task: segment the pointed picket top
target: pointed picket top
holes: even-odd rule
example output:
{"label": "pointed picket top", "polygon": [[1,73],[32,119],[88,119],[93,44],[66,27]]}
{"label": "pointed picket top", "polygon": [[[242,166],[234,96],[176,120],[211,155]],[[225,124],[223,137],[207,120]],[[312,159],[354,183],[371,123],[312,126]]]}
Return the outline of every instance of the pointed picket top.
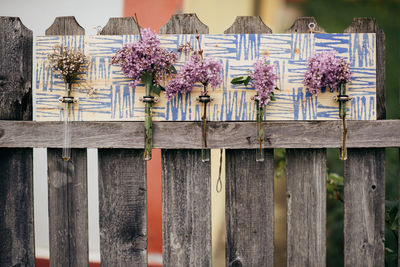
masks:
{"label": "pointed picket top", "polygon": [[225,34],[241,33],[248,34],[255,34],[268,33],[268,34],[272,33],[272,30],[266,25],[264,23],[260,17],[261,16],[237,16],[234,22],[229,28],[224,31]]}
{"label": "pointed picket top", "polygon": [[378,25],[375,18],[353,18],[353,22],[343,31],[346,33],[376,33],[376,77],[377,111],[377,119],[386,119],[385,89],[385,33]]}
{"label": "pointed picket top", "polygon": [[343,31],[346,33],[377,33],[380,31],[382,31],[377,24],[375,18],[353,18],[353,20],[351,24]]}
{"label": "pointed picket top", "polygon": [[172,15],[169,21],[164,25],[160,29],[160,33],[165,34],[188,34],[195,33],[196,31],[200,34],[206,34],[210,32],[208,26],[201,22],[195,13],[189,13],[187,14],[178,14]]}
{"label": "pointed picket top", "polygon": [[114,18],[110,18],[109,20],[100,33],[102,35],[116,35],[135,34],[139,34],[139,30],[138,26],[135,21],[132,17],[118,17]]}
{"label": "pointed picket top", "polygon": [[49,36],[54,35],[84,35],[85,33],[85,29],[79,25],[74,16],[67,16],[63,17],[56,17],[52,25],[45,31],[45,35]]}
{"label": "pointed picket top", "polygon": [[32,31],[23,24],[19,17],[0,16],[0,30],[4,31],[7,28],[11,28],[20,31],[24,35],[33,35]]}
{"label": "pointed picket top", "polygon": [[5,120],[32,120],[32,59],[33,37],[33,32],[23,24],[19,17],[8,17],[2,16],[0,19],[0,90],[1,94],[0,109],[0,119]]}
{"label": "pointed picket top", "polygon": [[285,31],[288,33],[308,33],[310,29],[309,27],[311,22],[312,23],[313,23],[315,27],[314,30],[316,32],[325,32],[325,30],[321,27],[319,26],[314,17],[301,17],[297,18],[291,27],[287,30]]}

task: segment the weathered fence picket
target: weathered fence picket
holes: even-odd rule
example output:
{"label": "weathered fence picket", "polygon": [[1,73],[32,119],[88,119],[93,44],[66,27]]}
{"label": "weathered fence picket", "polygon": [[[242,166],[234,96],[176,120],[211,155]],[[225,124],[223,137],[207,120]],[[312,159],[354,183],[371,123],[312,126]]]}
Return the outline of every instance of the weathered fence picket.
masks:
{"label": "weathered fence picket", "polygon": [[88,212],[87,185],[86,179],[87,173],[87,154],[86,149],[72,149],[71,154],[71,160],[66,162],[62,158],[62,149],[49,148],[47,151],[48,177],[48,192],[49,228],[50,262],[51,266],[88,266]]}
{"label": "weathered fence picket", "polygon": [[[0,266],[34,266],[34,259],[35,255],[34,244],[33,189],[33,148],[0,148]],[[0,120],[32,120],[32,58],[33,36],[32,31],[23,25],[19,18],[11,17],[0,17]],[[0,137],[4,132],[3,128],[0,132]]]}
{"label": "weathered fence picket", "polygon": [[[264,162],[256,162],[256,149],[244,150],[238,150],[226,149],[226,159],[226,266],[274,266],[274,208],[273,197],[274,193],[273,158],[273,149],[264,149]],[[259,17],[237,17],[232,26],[225,31],[225,33],[272,33],[271,29],[265,25]],[[256,126],[254,122],[252,126],[255,132]]]}
{"label": "weathered fence picket", "polygon": [[226,150],[226,266],[274,266],[274,209],[273,196],[274,192],[273,159],[273,149],[264,149],[264,162],[256,162],[256,150]]}
{"label": "weathered fence picket", "polygon": [[[32,80],[32,32],[24,26],[18,18],[0,17],[0,232],[0,266],[34,266],[33,192],[32,173],[33,147],[48,147],[48,162],[50,254],[50,266],[88,266],[87,147],[98,147],[100,244],[102,266],[147,266],[147,208],[146,163],[143,159],[143,122],[72,122],[73,147],[71,160],[66,162],[61,159],[62,129],[59,122],[29,122],[32,118],[31,84]],[[208,122],[208,143],[211,148],[226,148],[226,266],[274,266],[274,209],[273,148],[286,148],[287,208],[287,266],[326,266],[326,148],[340,147],[341,125],[340,121],[301,121],[263,122],[265,161],[255,162],[255,126],[253,122]],[[344,32],[376,32],[376,64],[377,118],[382,121],[348,121],[348,159],[344,164],[345,173],[344,192],[344,266],[384,266],[385,166],[385,147],[400,147],[400,120],[385,121],[385,35],[373,19],[357,18]],[[154,122],[154,147],[162,148],[163,218],[163,266],[211,266],[211,208],[210,163],[201,163],[201,122]],[[199,20],[195,14],[179,14],[173,16],[160,30],[161,34],[192,33],[208,33],[208,27]],[[258,17],[238,17],[226,33],[273,33]],[[46,35],[84,35],[86,30],[79,26],[74,17],[58,17],[46,31]],[[99,34],[105,35],[138,34],[138,27],[132,18],[111,18]],[[315,31],[324,32],[313,18],[298,18],[286,32],[291,33],[308,33],[310,21],[315,24]]]}
{"label": "weathered fence picket", "polygon": [[287,266],[326,266],[326,149],[286,149],[287,205]]}
{"label": "weathered fence picket", "polygon": [[[372,149],[348,149],[348,159],[344,164],[344,266],[348,267],[361,266],[384,266],[385,214],[385,149],[370,148]],[[383,32],[376,23],[375,19],[367,18],[356,18],[344,32],[376,32],[376,85],[377,107],[377,119],[382,120],[386,118],[385,92],[385,36]]]}
{"label": "weathered fence picket", "polygon": [[99,199],[100,241],[101,262],[103,266],[147,266],[147,215],[146,173],[145,162],[143,159],[143,151],[138,149],[99,149],[98,153],[99,175]]}
{"label": "weathered fence picket", "polygon": [[[98,153],[99,183],[99,195],[100,241],[101,261],[103,266],[147,266],[147,195],[146,172],[146,163],[143,159],[143,149],[100,149]],[[132,18],[111,18],[101,32],[102,35],[138,34],[138,27]]]}
{"label": "weathered fence picket", "polygon": [[[48,149],[47,153],[48,175],[49,212],[50,256],[50,266],[88,266],[88,210],[87,187],[87,149],[71,149],[72,158],[68,161],[64,161],[61,156],[61,149]],[[57,17],[52,24],[46,31],[46,35],[81,35],[85,34],[85,30],[78,24],[74,17]]]}
{"label": "weathered fence picket", "polygon": [[[211,266],[211,189],[210,185],[211,175],[211,167],[210,162],[201,162],[201,150],[180,150],[164,149],[162,152],[162,180],[163,237],[163,266]],[[199,20],[195,14],[180,14],[172,16],[165,25],[160,28],[160,33],[165,34],[186,33],[195,33],[204,34],[208,33],[208,27]],[[192,139],[192,142],[201,142],[200,138],[196,139]]]}
{"label": "weathered fence picket", "polygon": [[[326,163],[326,148],[320,149],[287,149],[286,154],[287,212],[287,266],[313,266],[317,267],[326,265]],[[314,22],[315,30],[324,31],[313,18],[308,18],[298,18],[287,32],[292,33],[305,33],[309,32],[309,24]]]}
{"label": "weathered fence picket", "polygon": [[211,266],[211,203],[210,184],[211,170],[209,161],[205,163],[201,161],[201,150],[162,150],[162,174],[163,178],[162,183],[163,194],[162,198],[163,204],[163,266]]}

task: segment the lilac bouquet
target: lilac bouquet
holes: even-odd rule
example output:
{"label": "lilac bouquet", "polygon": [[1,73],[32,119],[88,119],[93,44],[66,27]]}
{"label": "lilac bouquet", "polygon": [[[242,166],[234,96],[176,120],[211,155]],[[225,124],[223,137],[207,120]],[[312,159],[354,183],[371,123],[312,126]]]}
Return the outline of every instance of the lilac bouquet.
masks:
{"label": "lilac bouquet", "polygon": [[192,92],[193,88],[196,83],[201,83],[205,89],[201,93],[203,96],[208,94],[207,87],[210,84],[214,88],[220,86],[222,83],[221,73],[222,69],[222,64],[218,61],[212,58],[204,58],[198,53],[194,53],[179,71],[175,78],[170,81],[167,85],[165,89],[165,93],[169,101],[179,93],[184,94]]}
{"label": "lilac bouquet", "polygon": [[311,93],[317,95],[319,94],[321,88],[329,87],[331,92],[335,90],[339,90],[339,86],[343,85],[349,82],[351,78],[350,63],[344,59],[337,56],[337,52],[334,50],[330,51],[323,51],[320,53],[316,54],[308,60],[308,68],[305,74],[304,79],[304,85],[306,86],[306,90]]}
{"label": "lilac bouquet", "polygon": [[148,29],[142,29],[140,32],[140,40],[130,44],[125,45],[122,49],[118,50],[111,60],[112,64],[116,64],[120,65],[123,73],[132,80],[130,84],[131,86],[135,86],[140,83],[144,83],[146,90],[146,94],[143,98],[143,102],[146,104],[145,109],[145,149],[144,156],[146,160],[150,160],[152,151],[152,106],[154,102],[154,97],[152,94],[160,95],[161,90],[164,90],[160,83],[167,76],[176,73],[176,70],[173,65],[177,59],[177,55],[176,54],[161,47],[160,42],[155,33]]}
{"label": "lilac bouquet", "polygon": [[264,130],[261,126],[261,121],[263,120],[266,106],[268,105],[270,101],[275,101],[274,90],[280,90],[276,85],[278,78],[275,72],[275,69],[273,65],[267,63],[265,56],[254,63],[254,71],[250,73],[250,75],[246,77],[241,76],[233,79],[231,81],[232,84],[243,84],[246,86],[250,84],[256,91],[256,94],[253,99],[256,101],[257,109],[257,138],[259,142],[259,148],[257,152],[257,161],[263,161],[263,155],[262,146]]}
{"label": "lilac bouquet", "polygon": [[207,104],[211,101],[210,96],[208,93],[208,85],[214,88],[220,86],[222,83],[221,70],[222,72],[222,64],[214,58],[203,58],[203,51],[200,45],[200,37],[198,34],[196,37],[198,43],[199,49],[198,51],[193,51],[193,49],[189,43],[179,47],[177,51],[188,53],[186,54],[192,53],[188,61],[185,62],[184,66],[180,69],[175,77],[169,82],[165,88],[165,94],[169,101],[179,93],[184,94],[192,92],[193,89],[196,83],[202,83],[203,88],[198,99],[203,105],[203,114],[202,119],[203,123],[202,132],[203,139],[202,158],[202,162],[209,161],[209,150],[207,147],[206,126],[207,108]]}
{"label": "lilac bouquet", "polygon": [[319,94],[322,88],[329,88],[331,92],[337,91],[339,95],[335,98],[339,103],[339,116],[343,122],[343,139],[341,153],[341,160],[347,160],[347,150],[345,145],[347,132],[345,120],[346,114],[346,102],[352,99],[346,93],[346,84],[351,81],[351,75],[350,64],[346,59],[338,57],[335,49],[330,51],[323,51],[320,53],[316,54],[308,60],[308,68],[305,73],[303,82],[306,87],[306,90],[312,94],[317,95]]}

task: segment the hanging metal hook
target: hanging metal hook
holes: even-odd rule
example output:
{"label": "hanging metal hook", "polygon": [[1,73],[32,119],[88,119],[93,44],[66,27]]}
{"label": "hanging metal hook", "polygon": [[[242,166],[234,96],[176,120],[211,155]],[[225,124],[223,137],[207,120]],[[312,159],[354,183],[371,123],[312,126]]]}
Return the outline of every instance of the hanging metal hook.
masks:
{"label": "hanging metal hook", "polygon": [[308,25],[309,31],[309,33],[314,33],[315,28],[316,26],[314,22],[310,22]]}

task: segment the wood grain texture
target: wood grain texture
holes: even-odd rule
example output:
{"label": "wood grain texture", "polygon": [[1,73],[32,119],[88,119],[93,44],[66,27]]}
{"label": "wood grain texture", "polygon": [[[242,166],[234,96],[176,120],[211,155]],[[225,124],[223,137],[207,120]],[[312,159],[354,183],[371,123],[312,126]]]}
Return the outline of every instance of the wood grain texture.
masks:
{"label": "wood grain texture", "polygon": [[209,27],[200,21],[196,14],[192,13],[188,13],[186,14],[176,14],[172,15],[169,21],[165,25],[161,26],[160,31],[161,34],[191,34],[196,33],[203,34],[207,34],[209,31]]}
{"label": "wood grain texture", "polygon": [[[293,121],[279,122],[271,121],[262,123],[264,130],[265,148],[339,148],[341,144],[341,121]],[[143,148],[144,144],[143,135],[143,122],[73,122],[71,128],[74,147],[79,148]],[[0,147],[62,147],[62,136],[63,130],[61,122],[32,122],[0,121]],[[384,121],[347,121],[348,131],[347,147],[400,147],[400,120],[386,120]],[[257,140],[254,132],[255,122],[209,122],[207,136],[209,148],[218,148],[249,149],[257,147]],[[201,149],[201,122],[153,122],[154,138],[153,147],[173,149],[184,148]]]}
{"label": "wood grain texture", "polygon": [[348,152],[348,159],[345,163],[344,194],[344,261],[344,266],[352,267],[363,266],[384,266],[384,248],[385,230],[384,226],[385,204],[385,170],[384,149],[350,149]]}
{"label": "wood grain texture", "polygon": [[[326,149],[310,149],[306,150],[298,149],[288,149],[286,153],[287,205],[287,266],[326,266]],[[305,33],[309,32],[309,24],[314,23],[315,27],[315,31],[324,31],[312,17],[297,18],[294,24],[286,31],[292,33]],[[308,143],[314,142],[309,139]],[[336,138],[340,140],[337,133]]]}
{"label": "wood grain texture", "polygon": [[287,266],[313,266],[318,267],[326,265],[326,149],[287,149],[286,154],[287,199]]}
{"label": "wood grain texture", "polygon": [[[130,135],[140,136],[141,149],[137,150],[127,149],[105,149],[99,150],[99,188],[100,206],[99,210],[100,214],[100,244],[101,262],[102,266],[147,266],[147,204],[146,163],[143,159],[144,135],[143,130],[144,130],[142,121],[139,129],[130,129]],[[101,34],[134,34],[138,33],[138,29],[132,18],[114,18],[109,20],[104,30]],[[139,130],[139,134],[135,132]]]}
{"label": "wood grain texture", "polygon": [[[61,158],[61,149],[50,149],[48,152],[48,174],[49,208],[50,245],[50,266],[88,266],[89,262],[88,253],[88,210],[87,187],[87,153],[86,149],[71,149],[71,160],[66,162]],[[78,24],[74,17],[57,17],[54,22],[46,31],[46,35],[77,35],[85,33],[84,29]],[[63,137],[63,130],[60,131],[59,139]],[[72,139],[72,144],[74,147],[74,139]]]}
{"label": "wood grain texture", "polygon": [[163,206],[163,266],[211,266],[211,205],[210,182],[211,170],[209,162],[205,163],[201,162],[201,150],[162,150]]}
{"label": "wood grain texture", "polygon": [[[256,150],[226,150],[226,266],[274,266],[274,208],[273,197],[274,193],[273,186],[273,150],[264,150],[264,162],[256,162],[255,158],[256,154]],[[225,31],[225,33],[272,33],[271,29],[264,24],[259,16],[249,16],[247,17],[237,17],[232,26]],[[254,122],[252,126],[247,129],[255,132],[256,127]]]}
{"label": "wood grain texture", "polygon": [[0,151],[0,243],[0,266],[35,266],[34,238],[33,196],[33,178],[32,149],[28,148],[14,149],[1,148]]}
{"label": "wood grain texture", "polygon": [[32,58],[33,36],[32,31],[25,27],[18,17],[0,17],[0,120],[32,120]]}
{"label": "wood grain texture", "polygon": [[71,152],[71,160],[65,162],[62,158],[62,153],[60,149],[48,149],[47,153],[48,161],[48,188],[49,204],[50,266],[88,266],[88,212],[87,185],[87,162],[86,149],[73,149]]}
{"label": "wood grain texture", "polygon": [[300,17],[296,19],[293,24],[286,32],[289,33],[308,33],[309,31],[309,25],[310,23],[314,23],[315,26],[314,31],[319,32],[325,32],[325,31],[316,21],[314,17]]}
{"label": "wood grain texture", "polygon": [[139,30],[137,25],[133,18],[131,17],[126,17],[124,18],[110,18],[108,22],[103,28],[100,34],[103,35],[115,35],[134,34],[139,34]]}
{"label": "wood grain texture", "polygon": [[265,25],[261,18],[258,16],[237,16],[234,22],[229,28],[224,31],[225,34],[232,34],[236,33],[251,34],[272,33],[272,31],[269,27]]}
{"label": "wood grain texture", "polygon": [[[33,197],[33,150],[29,148],[0,148],[0,266],[35,266]],[[32,120],[32,92],[31,88],[32,74],[32,43],[33,37],[32,32],[23,25],[19,18],[13,17],[0,17],[0,120]]]}
{"label": "wood grain texture", "polygon": [[46,28],[45,34],[46,36],[61,35],[83,35],[85,34],[85,30],[79,25],[74,16],[65,16],[63,17],[56,17],[52,25],[47,29]]}
{"label": "wood grain texture", "polygon": [[[163,266],[211,266],[212,256],[211,243],[211,194],[210,190],[211,170],[211,162],[201,162],[201,150],[162,150],[162,183],[163,189],[162,193],[163,209]],[[173,16],[166,24],[160,28],[160,32],[165,34],[188,33],[208,33],[208,26],[204,25],[198,18],[196,14],[178,14]],[[196,142],[200,144],[202,139],[198,134],[202,134],[199,122],[196,128],[197,132],[196,136],[190,137],[191,143]],[[154,140],[159,138],[158,134],[167,134],[161,130],[153,127]]]}
{"label": "wood grain texture", "polygon": [[273,158],[273,150],[269,149],[264,149],[264,162],[256,162],[256,150],[226,150],[226,229],[227,234],[226,251],[226,266],[274,266],[274,208],[273,197],[274,193]]}
{"label": "wood grain texture", "polygon": [[[345,204],[344,229],[344,266],[348,267],[361,266],[384,266],[385,210],[385,149],[348,149],[348,159],[345,163],[344,184],[344,200]],[[371,18],[354,18],[352,23],[344,32],[376,32],[376,57],[377,119],[385,119],[386,115],[385,92],[385,37],[384,33],[377,24],[375,19]]]}
{"label": "wood grain texture", "polygon": [[100,234],[101,266],[147,266],[147,235],[146,176],[146,163],[143,159],[143,150],[123,149],[99,149],[98,153],[99,165],[99,190]]}

